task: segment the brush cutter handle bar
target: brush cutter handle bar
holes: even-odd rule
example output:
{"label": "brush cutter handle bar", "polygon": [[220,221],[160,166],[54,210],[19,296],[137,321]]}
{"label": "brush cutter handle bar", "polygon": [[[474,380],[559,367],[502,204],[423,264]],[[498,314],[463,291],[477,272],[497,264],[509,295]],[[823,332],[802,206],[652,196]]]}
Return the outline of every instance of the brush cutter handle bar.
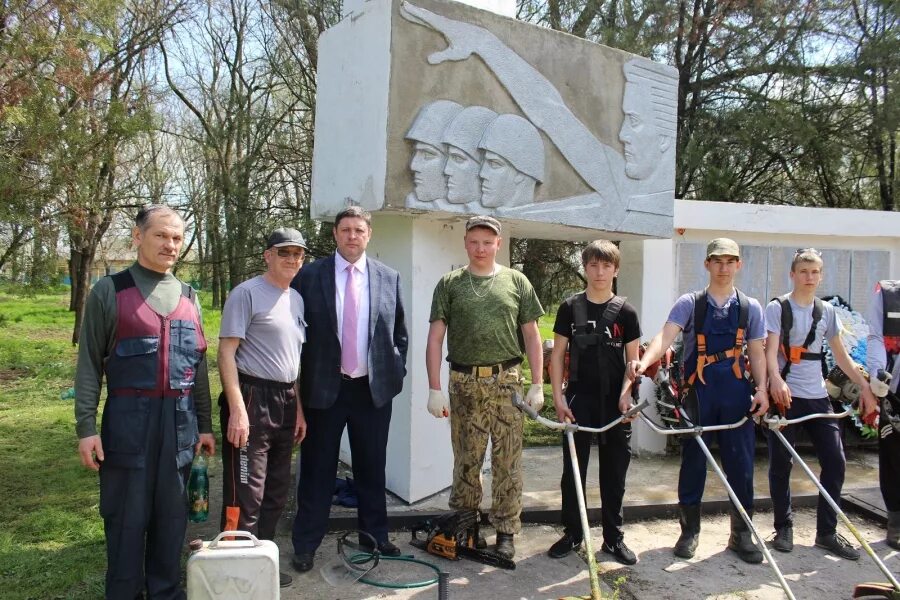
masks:
{"label": "brush cutter handle bar", "polygon": [[779,429],[785,426],[796,424],[811,420],[820,418],[827,419],[840,419],[852,415],[853,409],[848,406],[843,412],[837,413],[818,413],[807,415],[793,419],[788,419],[778,416],[767,416],[762,419],[763,423],[771,429]]}
{"label": "brush cutter handle bar", "polygon": [[699,435],[708,432],[726,430],[740,428],[748,419],[747,415],[743,417],[738,421],[731,424],[700,426],[678,427],[674,428],[661,426],[648,417],[642,412],[641,417],[653,431],[662,435]]}
{"label": "brush cutter handle bar", "polygon": [[632,406],[627,412],[606,425],[599,428],[581,426],[576,423],[563,423],[548,419],[540,415],[517,395],[514,395],[513,403],[518,408],[524,412],[531,418],[541,424],[551,429],[559,430],[565,432],[573,432],[602,433],[611,429],[622,422],[625,419],[640,413],[649,405],[649,401],[643,400],[637,404]]}

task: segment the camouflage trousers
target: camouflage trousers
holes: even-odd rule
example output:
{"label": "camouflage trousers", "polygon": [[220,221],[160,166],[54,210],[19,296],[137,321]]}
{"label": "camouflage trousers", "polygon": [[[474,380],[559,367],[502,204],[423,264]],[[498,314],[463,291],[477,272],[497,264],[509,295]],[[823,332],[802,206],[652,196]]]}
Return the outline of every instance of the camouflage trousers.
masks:
{"label": "camouflage trousers", "polygon": [[489,518],[496,531],[506,533],[518,533],[521,528],[521,519],[523,480],[521,468],[524,414],[512,404],[512,393],[524,394],[523,383],[519,368],[514,367],[489,378],[477,378],[470,374],[451,371],[449,385],[451,436],[454,459],[453,481],[449,505],[452,510],[479,509],[482,499],[481,471],[489,438],[491,440],[492,502]]}

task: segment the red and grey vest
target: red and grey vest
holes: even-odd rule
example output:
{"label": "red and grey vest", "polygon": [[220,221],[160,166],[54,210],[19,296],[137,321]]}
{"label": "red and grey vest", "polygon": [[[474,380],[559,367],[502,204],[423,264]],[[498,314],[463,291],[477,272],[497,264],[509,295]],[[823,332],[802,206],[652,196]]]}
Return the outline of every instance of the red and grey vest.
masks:
{"label": "red and grey vest", "polygon": [[900,280],[884,280],[879,282],[882,294],[883,310],[883,336],[887,357],[886,370],[891,371],[894,363],[900,353]]}
{"label": "red and grey vest", "polygon": [[105,365],[108,394],[101,430],[107,462],[118,466],[138,468],[144,465],[144,442],[146,438],[150,403],[174,397],[178,467],[189,464],[193,457],[193,447],[199,439],[196,414],[194,408],[192,391],[197,370],[207,348],[192,288],[182,283],[182,293],[175,309],[167,315],[162,315],[153,310],[143,297],[128,269],[112,276],[116,292],[117,317],[115,347]]}

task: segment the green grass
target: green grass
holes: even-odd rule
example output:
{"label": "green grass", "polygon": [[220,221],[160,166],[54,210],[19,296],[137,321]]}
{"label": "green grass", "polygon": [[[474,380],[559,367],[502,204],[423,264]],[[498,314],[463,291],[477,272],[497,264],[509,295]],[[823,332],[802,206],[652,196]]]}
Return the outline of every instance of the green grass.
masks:
{"label": "green grass", "polygon": [[102,596],[105,558],[102,524],[97,513],[98,491],[96,475],[82,468],[77,456],[72,401],[62,401],[59,394],[71,387],[74,375],[75,351],[70,342],[74,316],[68,312],[67,297],[60,294],[47,294],[24,297],[0,294],[0,460],[0,479],[4,487],[4,500],[0,505],[0,585],[4,598],[96,598]]}

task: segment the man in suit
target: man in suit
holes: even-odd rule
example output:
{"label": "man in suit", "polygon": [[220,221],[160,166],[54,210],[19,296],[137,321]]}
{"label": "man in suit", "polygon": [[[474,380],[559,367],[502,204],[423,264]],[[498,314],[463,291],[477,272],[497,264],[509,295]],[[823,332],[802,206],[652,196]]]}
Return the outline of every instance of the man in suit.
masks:
{"label": "man in suit", "polygon": [[[358,529],[371,535],[383,555],[398,556],[400,551],[388,538],[385,493],[386,446],[391,415],[391,401],[401,391],[406,371],[407,335],[398,272],[367,256],[366,248],[372,232],[370,213],[357,206],[350,206],[336,215],[333,233],[337,247],[335,254],[306,266],[291,285],[300,292],[304,302],[309,352],[302,353],[300,387],[302,403],[307,421],[307,435],[301,444],[298,508],[293,527],[294,568],[301,573],[312,569],[315,553],[326,531],[335,479],[342,431],[347,427],[352,457],[353,474],[358,494]],[[362,545],[372,543],[361,538]]]}

